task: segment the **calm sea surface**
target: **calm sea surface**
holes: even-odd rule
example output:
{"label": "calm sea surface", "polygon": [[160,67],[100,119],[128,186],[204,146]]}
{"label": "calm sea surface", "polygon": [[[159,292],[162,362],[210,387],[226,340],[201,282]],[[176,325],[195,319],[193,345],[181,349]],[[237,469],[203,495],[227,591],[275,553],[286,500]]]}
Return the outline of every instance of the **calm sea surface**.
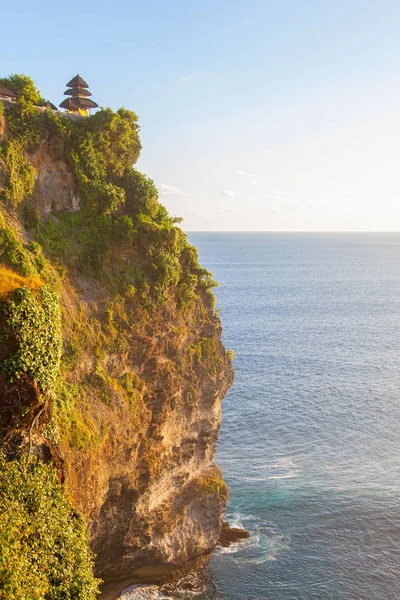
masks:
{"label": "calm sea surface", "polygon": [[231,490],[228,518],[250,530],[253,536],[241,545],[216,552],[209,569],[210,587],[204,598],[223,600],[265,599],[270,600],[400,600],[400,234],[238,234],[191,233],[189,239],[198,248],[202,265],[210,269],[221,286],[217,290],[226,347],[235,349],[236,380],[223,403],[223,420],[217,456]]}

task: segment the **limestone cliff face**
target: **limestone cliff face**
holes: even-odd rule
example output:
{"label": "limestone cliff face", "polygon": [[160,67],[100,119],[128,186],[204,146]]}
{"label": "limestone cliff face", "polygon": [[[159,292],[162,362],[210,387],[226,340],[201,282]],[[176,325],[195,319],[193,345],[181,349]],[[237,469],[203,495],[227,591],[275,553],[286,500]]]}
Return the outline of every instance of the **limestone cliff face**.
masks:
{"label": "limestone cliff face", "polygon": [[80,198],[78,194],[75,190],[75,185],[73,176],[64,159],[64,145],[62,140],[55,140],[51,138],[43,140],[35,151],[30,154],[29,158],[29,162],[35,169],[36,184],[35,195],[35,205],[39,212],[41,217],[45,217],[54,211],[69,210],[75,210],[79,209],[80,203]]}
{"label": "limestone cliff face", "polygon": [[[151,579],[210,551],[217,542],[227,501],[227,490],[218,467],[213,462],[221,417],[221,401],[232,382],[233,372],[220,341],[220,323],[209,311],[207,320],[199,319],[189,335],[176,334],[176,313],[167,309],[164,314],[160,313],[150,331],[128,334],[129,344],[124,355],[109,353],[105,358],[114,380],[118,381],[126,373],[133,373],[143,385],[138,413],[132,420],[131,407],[115,392],[110,404],[96,403],[84,409],[88,412],[88,421],[94,421],[102,437],[96,448],[83,452],[61,445],[58,449],[63,462],[67,487],[73,495],[76,506],[90,524],[92,546],[97,556],[98,574],[107,581],[132,576],[145,580]],[[206,331],[209,340],[215,341],[221,361],[216,365],[202,364],[196,358],[191,365],[186,363],[185,356]],[[80,377],[90,377],[91,366],[89,361]],[[84,287],[87,294],[90,283],[79,281]],[[92,301],[85,303],[91,311]]]}
{"label": "limestone cliff face", "polygon": [[[63,140],[58,135],[46,134],[35,148],[25,153],[26,160],[35,170],[35,188],[28,205],[37,211],[39,222],[35,230],[27,230],[19,209],[8,208],[8,220],[24,246],[36,240],[43,245],[45,255],[55,268],[65,265],[59,295],[61,299],[63,336],[62,392],[57,392],[62,399],[49,402],[35,429],[34,444],[43,456],[50,457],[59,470],[76,508],[85,518],[89,527],[92,547],[97,556],[97,573],[106,583],[121,580],[152,580],[210,552],[218,540],[228,495],[220,470],[213,462],[221,417],[221,402],[233,379],[232,364],[221,342],[221,326],[208,291],[199,289],[184,309],[176,293],[166,292],[161,302],[146,303],[136,290],[123,295],[112,293],[107,285],[74,262],[82,246],[68,248],[68,262],[53,258],[54,236],[46,247],[49,226],[58,227],[66,215],[79,215],[82,203],[76,177],[67,159]],[[127,265],[134,259],[145,265],[143,242],[135,239],[107,255],[111,265],[117,261]],[[9,399],[21,395],[26,406],[37,407],[37,386],[26,378],[14,384],[1,383]],[[31,417],[21,417],[18,427],[9,419],[3,426],[17,428],[23,441],[32,422]],[[185,248],[179,258],[183,270],[189,261]],[[6,181],[4,164],[0,163],[1,181]],[[11,350],[9,346],[3,346],[2,356]],[[151,295],[151,281],[145,289]]]}

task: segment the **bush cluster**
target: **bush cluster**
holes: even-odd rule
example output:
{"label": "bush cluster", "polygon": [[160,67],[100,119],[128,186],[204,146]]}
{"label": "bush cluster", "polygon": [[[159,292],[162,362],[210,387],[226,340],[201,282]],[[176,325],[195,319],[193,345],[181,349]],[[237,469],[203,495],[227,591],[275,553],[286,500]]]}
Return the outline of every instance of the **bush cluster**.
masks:
{"label": "bush cluster", "polygon": [[19,205],[25,198],[29,198],[33,194],[35,179],[35,171],[27,161],[25,153],[35,148],[43,135],[43,121],[36,106],[40,99],[40,95],[34,83],[29,77],[22,75],[13,75],[7,78],[0,79],[0,83],[6,86],[17,94],[17,103],[7,105],[6,111],[1,103],[3,112],[5,112],[7,120],[8,136],[0,145],[0,155],[6,167],[6,187],[3,195],[5,200],[11,203],[14,207]]}
{"label": "bush cluster", "polygon": [[85,525],[80,517],[76,514],[57,481],[55,474],[50,467],[43,464],[30,465],[25,473],[21,460],[7,462],[0,453],[0,600],[96,600],[99,582],[93,577],[93,556],[89,550]]}
{"label": "bush cluster", "polygon": [[217,494],[220,499],[224,502],[227,502],[229,498],[229,489],[226,483],[223,481],[221,473],[219,470],[213,470],[200,477],[196,480],[196,486],[198,492],[205,496],[213,494]]}
{"label": "bush cluster", "polygon": [[67,158],[75,175],[78,191],[82,201],[82,208],[75,214],[64,212],[58,213],[57,222],[48,220],[39,230],[38,240],[53,259],[99,279],[116,293],[125,294],[135,288],[145,301],[163,302],[172,294],[184,305],[197,299],[200,289],[209,290],[215,285],[210,273],[200,267],[196,251],[189,245],[183,231],[175,224],[181,220],[172,218],[158,200],[158,192],[153,182],[133,167],[140,153],[139,129],[136,114],[123,108],[115,112],[108,109],[102,109],[92,116],[75,122],[58,115],[46,114],[46,129],[63,139]]}
{"label": "bush cluster", "polygon": [[22,276],[32,276],[39,275],[47,281],[54,281],[54,274],[43,254],[41,247],[37,242],[25,243],[16,235],[15,229],[7,224],[1,211],[0,212],[0,264],[7,266]]}
{"label": "bush cluster", "polygon": [[57,296],[49,286],[43,286],[36,293],[27,287],[20,288],[15,291],[12,299],[3,304],[2,311],[5,316],[9,330],[15,337],[18,343],[18,350],[3,361],[2,368],[11,382],[26,376],[37,385],[42,393],[51,392],[59,375],[62,347],[61,320],[61,311]]}
{"label": "bush cluster", "polygon": [[[16,207],[23,204],[26,221],[31,229],[39,229],[38,218],[29,201],[34,191],[35,173],[26,158],[26,153],[34,149],[44,136],[62,139],[65,155],[75,176],[77,189],[82,200],[82,208],[79,214],[58,214],[58,223],[48,221],[40,228],[39,240],[50,255],[60,263],[75,267],[103,281],[117,293],[124,293],[137,288],[146,301],[164,302],[170,294],[174,294],[182,306],[194,301],[201,289],[210,290],[215,284],[208,272],[199,266],[196,252],[190,247],[184,234],[175,224],[180,220],[171,218],[158,200],[158,191],[151,180],[134,168],[141,149],[137,114],[123,108],[115,112],[110,109],[102,109],[88,118],[72,120],[50,111],[40,115],[36,105],[41,103],[40,94],[31,79],[22,75],[13,75],[0,81],[18,94],[18,101],[6,109],[6,116],[9,135],[0,145],[0,154],[7,168],[4,199]],[[120,258],[128,253],[129,261]]]}

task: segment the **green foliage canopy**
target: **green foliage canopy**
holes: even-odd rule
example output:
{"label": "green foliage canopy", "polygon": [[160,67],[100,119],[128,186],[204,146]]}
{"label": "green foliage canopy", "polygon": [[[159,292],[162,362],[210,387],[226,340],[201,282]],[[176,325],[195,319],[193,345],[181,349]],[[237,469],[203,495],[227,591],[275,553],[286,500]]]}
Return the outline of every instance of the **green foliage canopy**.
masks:
{"label": "green foliage canopy", "polygon": [[2,305],[2,311],[5,315],[8,327],[12,330],[18,342],[19,347],[16,353],[9,356],[3,361],[2,367],[11,382],[26,375],[35,382],[42,392],[50,392],[53,388],[59,373],[62,346],[61,327],[61,312],[57,296],[48,286],[44,286],[36,293],[27,288],[21,288],[15,291],[14,298]]}
{"label": "green foliage canopy", "polygon": [[82,520],[75,512],[63,492],[52,469],[44,464],[30,465],[25,474],[20,461],[7,462],[0,453],[0,600],[96,600],[99,581],[93,577],[93,556],[89,550],[85,526]]}
{"label": "green foliage canopy", "polygon": [[41,95],[34,82],[29,76],[22,74],[12,74],[9,76],[4,78],[0,78],[0,83],[16,94],[18,99],[22,98],[27,101],[37,105],[41,103]]}
{"label": "green foliage canopy", "polygon": [[121,108],[115,113],[109,108],[100,110],[88,118],[78,121],[71,134],[71,142],[75,156],[78,160],[83,173],[88,176],[93,176],[87,154],[89,147],[102,171],[102,177],[105,169],[109,175],[122,175],[126,167],[136,163],[139,157],[141,146],[138,131],[139,133],[138,117],[134,112]]}
{"label": "green foliage canopy", "polygon": [[35,171],[26,159],[25,152],[35,149],[43,134],[43,121],[38,110],[35,105],[40,94],[36,89],[33,82],[28,77],[20,75],[14,75],[9,78],[0,80],[5,85],[12,89],[19,90],[17,102],[7,106],[5,113],[7,118],[8,136],[0,145],[0,156],[3,160],[6,167],[6,186],[3,196],[16,208],[25,198],[29,198],[33,194],[35,179]]}

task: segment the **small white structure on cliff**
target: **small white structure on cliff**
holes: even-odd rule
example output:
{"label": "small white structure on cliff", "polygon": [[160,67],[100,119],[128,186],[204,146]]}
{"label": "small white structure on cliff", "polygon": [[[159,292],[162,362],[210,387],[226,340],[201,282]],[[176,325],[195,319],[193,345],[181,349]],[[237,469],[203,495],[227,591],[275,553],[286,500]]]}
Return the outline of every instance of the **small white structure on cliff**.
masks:
{"label": "small white structure on cliff", "polygon": [[4,100],[8,101],[15,102],[17,98],[16,94],[1,84],[0,85],[0,100]]}

